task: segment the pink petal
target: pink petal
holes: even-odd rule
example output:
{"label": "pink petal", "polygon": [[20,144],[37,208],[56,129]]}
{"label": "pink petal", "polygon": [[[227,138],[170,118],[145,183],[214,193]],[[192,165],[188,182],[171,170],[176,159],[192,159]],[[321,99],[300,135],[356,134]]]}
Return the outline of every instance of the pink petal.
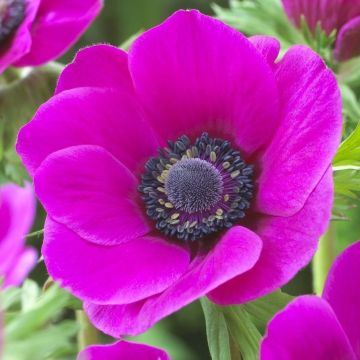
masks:
{"label": "pink petal", "polygon": [[65,227],[48,218],[45,225],[44,243],[42,251],[47,269],[51,277],[60,282],[61,286],[65,288],[76,296],[84,300],[100,303],[114,304],[133,302],[160,292],[164,290],[175,282],[187,268],[189,263],[189,255],[187,251],[178,246],[157,238],[149,236],[132,240],[125,244],[110,246],[103,246],[91,243],[81,238]]}
{"label": "pink petal", "polygon": [[60,76],[56,89],[56,93],[78,87],[102,87],[126,89],[130,94],[133,90],[132,82],[128,68],[128,58],[126,53],[120,49],[109,45],[102,44],[88,47],[83,49],[78,52],[73,62],[65,67]]}
{"label": "pink petal", "polygon": [[329,303],[332,307],[347,335],[358,358],[360,358],[360,277],[360,268],[359,264],[360,254],[360,241],[348,247],[340,256],[336,259],[328,275],[323,296]]}
{"label": "pink petal", "polygon": [[49,216],[58,222],[65,225],[81,237],[95,243],[105,245],[113,245],[128,241],[149,232],[150,228],[139,207],[136,203],[138,181],[128,169],[103,148],[91,145],[72,147],[56,152],[47,157],[35,174],[34,180],[36,193],[46,210]]}
{"label": "pink petal", "polygon": [[135,89],[151,119],[151,123],[164,140],[173,140],[184,133],[193,137],[199,136],[204,131],[232,140],[245,152],[252,152],[270,141],[278,124],[278,100],[277,89],[271,69],[265,60],[242,34],[219,21],[193,10],[191,11],[178,11],[159,26],[146,32],[135,41],[129,52],[129,66],[133,79]]}
{"label": "pink petal", "polygon": [[160,349],[143,344],[135,343],[124,341],[120,341],[110,345],[94,345],[90,346],[81,352],[76,360],[170,360],[170,357],[166,353],[166,352]]}
{"label": "pink petal", "polygon": [[135,335],[146,330],[156,322],[186,305],[206,294],[213,289],[237,275],[246,271],[253,267],[259,257],[262,245],[260,240],[255,233],[243,227],[237,226],[229,230],[206,256],[200,256],[194,259],[188,272],[161,294],[136,303],[125,305],[103,306],[87,302],[84,307],[93,323],[104,332],[112,336],[117,337],[124,334]]}
{"label": "pink petal", "polygon": [[8,272],[5,277],[4,286],[5,288],[9,286],[17,286],[21,284],[30,272],[35,266],[38,258],[36,250],[32,248],[28,247],[21,251],[21,253],[17,255],[10,267]]}
{"label": "pink petal", "polygon": [[[334,57],[341,61],[347,60],[351,58],[360,54],[360,16],[357,16],[345,24],[340,30],[337,36],[334,52]],[[359,13],[360,11],[360,3],[359,5]]]}
{"label": "pink petal", "polygon": [[336,80],[333,74],[325,65],[319,56],[309,49],[303,46],[294,46],[285,55],[277,67],[276,76],[281,95],[281,101],[283,105],[282,120],[279,128],[271,144],[261,159],[262,172],[258,180],[259,188],[256,198],[258,211],[277,216],[290,216],[299,211],[329,166],[339,144],[342,130],[341,99]]}
{"label": "pink petal", "polygon": [[53,152],[75,145],[100,145],[109,151],[134,172],[139,171],[150,156],[156,155],[158,144],[152,131],[144,120],[142,111],[135,99],[125,91],[108,89],[92,88],[80,88],[72,90],[65,91],[54,97],[40,107],[33,120],[21,129],[18,136],[17,150],[30,174],[33,175],[36,169],[47,156]]}
{"label": "pink petal", "polygon": [[277,314],[270,322],[268,326],[266,335],[261,344],[261,360],[302,360],[307,359],[322,360],[357,360],[347,338],[333,311],[327,302],[315,296],[300,296],[292,302],[282,311]]}
{"label": "pink petal", "polygon": [[279,54],[280,50],[280,44],[278,40],[272,37],[268,36],[265,36],[258,35],[248,38],[251,42],[256,48],[264,57],[268,62],[270,66],[273,66],[275,61],[277,58]]}
{"label": "pink petal", "polygon": [[37,12],[40,4],[41,0],[26,0],[26,11],[24,19],[14,34],[10,42],[1,49],[0,56],[0,73],[2,73],[5,69],[11,65],[27,53],[28,53],[30,49],[32,44],[31,29]]}
{"label": "pink petal", "polygon": [[246,302],[269,293],[284,285],[295,276],[298,271],[309,263],[316,250],[319,238],[326,229],[330,220],[333,195],[333,186],[331,168],[324,177],[309,197],[303,209],[295,215],[288,217],[277,217],[265,216],[255,225],[254,230],[263,241],[263,249],[259,260],[252,269],[221,286],[210,293],[210,299],[219,304],[237,304]]}
{"label": "pink petal", "polygon": [[24,238],[31,228],[35,215],[35,207],[36,205],[33,190],[30,184],[25,184],[24,188],[11,184],[0,186],[0,271],[0,275],[7,274],[16,261],[17,257],[22,253],[25,243]]}
{"label": "pink petal", "polygon": [[88,27],[101,10],[103,2],[102,0],[83,0],[79,1],[67,0],[41,0],[39,9],[36,16],[36,21],[31,29],[32,43],[30,52],[20,59],[15,65],[18,66],[40,65],[56,58],[66,52],[78,39],[81,35]]}

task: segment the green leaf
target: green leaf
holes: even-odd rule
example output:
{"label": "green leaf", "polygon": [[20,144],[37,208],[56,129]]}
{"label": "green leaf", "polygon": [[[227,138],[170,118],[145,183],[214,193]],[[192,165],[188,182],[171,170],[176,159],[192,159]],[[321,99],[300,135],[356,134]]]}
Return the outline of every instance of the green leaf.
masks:
{"label": "green leaf", "polygon": [[278,290],[275,292],[251,302],[237,306],[231,306],[223,307],[215,305],[206,298],[202,298],[201,302],[206,322],[206,328],[210,352],[212,360],[239,360],[237,359],[249,360],[258,359],[259,345],[262,335],[261,335],[270,319],[279,311],[285,307],[293,298],[293,297]]}
{"label": "green leaf", "polygon": [[346,170],[348,171],[339,171],[335,172],[334,177],[334,185],[335,193],[348,197],[357,201],[359,198],[357,194],[360,190],[360,172],[356,171]]}
{"label": "green leaf", "polygon": [[360,86],[360,57],[356,57],[344,62],[342,62],[339,67],[338,72],[338,79],[340,82],[345,84],[353,88],[359,88]]}
{"label": "green leaf", "polygon": [[[336,194],[341,196],[350,198],[354,200],[358,200],[358,193],[360,189],[360,122],[354,130],[341,144],[333,160],[334,184]],[[335,208],[335,212],[341,212]],[[357,111],[356,107],[354,111]],[[337,203],[339,203],[339,197]]]}
{"label": "green leaf", "polygon": [[350,169],[344,169],[341,167],[356,166],[360,166],[360,122],[356,127],[354,131],[342,142],[335,156],[333,161],[333,165],[334,171],[341,170],[352,170]]}
{"label": "green leaf", "polygon": [[220,7],[220,6],[214,4],[213,9],[219,19],[238,29],[248,35],[266,34],[278,38],[282,45],[283,50],[295,43],[304,43],[305,41],[301,34],[289,21],[283,10],[280,0],[247,0],[241,1],[235,0],[231,0],[229,9]]}
{"label": "green leaf", "polygon": [[43,360],[47,359],[56,360],[74,359],[77,349],[74,337],[79,328],[77,323],[73,320],[63,320],[64,313],[64,309],[68,308],[72,301],[72,296],[62,289],[58,287],[56,283],[51,283],[42,291],[34,281],[27,279],[21,288],[10,288],[3,291],[1,295],[2,307],[5,311],[5,326],[4,330],[5,340],[5,349],[4,360]]}
{"label": "green leaf", "polygon": [[206,298],[201,298],[200,301],[204,313],[206,325],[206,330],[210,354],[212,360],[227,360],[231,359],[229,332],[225,318],[224,314],[219,307],[211,302]]}
{"label": "green leaf", "polygon": [[336,34],[335,31],[328,35],[323,30],[319,22],[312,32],[303,17],[300,22],[300,29],[297,29],[288,18],[283,8],[281,0],[230,0],[229,9],[221,7],[217,5],[213,5],[214,11],[219,19],[238,29],[247,35],[255,35],[262,34],[275,37],[280,41],[282,52],[286,51],[289,47],[295,44],[306,44],[312,48],[322,56],[329,66],[335,68],[336,66],[333,61],[333,46]]}
{"label": "green leaf", "polygon": [[77,351],[76,343],[71,343],[70,339],[75,336],[78,329],[78,326],[75,321],[67,320],[58,325],[47,327],[46,329],[32,333],[22,339],[6,341],[5,351],[3,359],[6,360],[32,360],[59,359],[66,355],[70,355],[74,358]]}
{"label": "green leaf", "polygon": [[257,321],[256,324],[263,329],[267,326],[266,325],[270,320],[277,312],[285,307],[293,298],[293,297],[285,293],[280,290],[278,290],[264,297],[262,297],[256,300],[242,305],[243,308]]}
{"label": "green leaf", "polygon": [[242,306],[231,306],[223,308],[225,317],[231,336],[239,351],[243,360],[252,360],[257,359],[259,351],[259,345],[262,337],[259,331],[254,324],[251,319],[249,315]]}
{"label": "green leaf", "polygon": [[343,137],[346,138],[353,132],[357,125],[360,119],[360,105],[356,96],[352,89],[348,86],[340,83],[341,95],[342,95],[343,109],[342,108],[344,123],[344,132]]}
{"label": "green leaf", "polygon": [[65,292],[56,286],[53,286],[40,296],[34,305],[27,309],[27,310],[20,313],[11,321],[6,323],[5,332],[7,337],[13,339],[18,339],[39,329],[55,317],[53,316],[65,308],[69,298],[69,294]]}

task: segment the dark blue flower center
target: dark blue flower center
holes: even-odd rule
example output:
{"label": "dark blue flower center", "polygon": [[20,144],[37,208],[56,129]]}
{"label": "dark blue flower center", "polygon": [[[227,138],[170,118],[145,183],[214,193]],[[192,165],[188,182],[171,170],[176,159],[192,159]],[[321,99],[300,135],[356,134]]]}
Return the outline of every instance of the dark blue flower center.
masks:
{"label": "dark blue flower center", "polygon": [[229,141],[216,138],[210,138],[207,133],[203,133],[192,145],[187,136],[183,135],[176,142],[168,141],[168,147],[158,150],[159,156],[148,160],[145,166],[145,170],[139,190],[143,195],[147,215],[155,221],[157,229],[169,236],[188,241],[197,240],[213,233],[232,226],[245,216],[245,211],[249,208],[253,190],[253,167],[245,163],[237,150],[233,149]]}
{"label": "dark blue flower center", "polygon": [[168,199],[173,204],[175,208],[190,214],[211,209],[220,199],[223,191],[223,183],[221,175],[217,168],[205,160],[197,158],[192,158],[179,161],[171,167],[165,181],[165,188]]}
{"label": "dark blue flower center", "polygon": [[0,43],[7,40],[19,26],[24,18],[25,14],[25,0],[0,0]]}

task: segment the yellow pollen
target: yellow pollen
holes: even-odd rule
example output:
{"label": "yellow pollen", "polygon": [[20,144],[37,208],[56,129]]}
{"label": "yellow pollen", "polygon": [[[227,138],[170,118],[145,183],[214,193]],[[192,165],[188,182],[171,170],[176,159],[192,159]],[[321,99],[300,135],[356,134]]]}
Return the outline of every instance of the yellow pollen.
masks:
{"label": "yellow pollen", "polygon": [[165,183],[165,179],[163,178],[161,177],[163,176],[158,176],[157,179],[159,182],[164,183]]}
{"label": "yellow pollen", "polygon": [[231,178],[233,178],[233,179],[237,177],[239,174],[240,176],[240,171],[238,170],[234,171],[231,173]]}
{"label": "yellow pollen", "polygon": [[210,160],[213,162],[215,162],[217,157],[216,158],[216,153],[213,151],[211,151],[210,154]]}
{"label": "yellow pollen", "polygon": [[224,196],[224,200],[225,202],[229,201],[230,197],[228,194],[225,194]]}
{"label": "yellow pollen", "polygon": [[157,189],[159,192],[166,193],[165,189],[162,187],[157,187]]}
{"label": "yellow pollen", "polygon": [[179,213],[175,213],[171,215],[171,219],[175,220],[176,219],[181,215]]}
{"label": "yellow pollen", "polygon": [[220,216],[223,215],[224,212],[223,211],[221,208],[218,208],[216,211],[216,215]]}
{"label": "yellow pollen", "polygon": [[161,205],[165,205],[165,200],[163,199],[159,199],[158,201]]}
{"label": "yellow pollen", "polygon": [[169,170],[163,170],[161,174],[161,177],[165,178],[164,179],[168,176]]}
{"label": "yellow pollen", "polygon": [[192,158],[192,151],[189,149],[187,149],[186,152],[186,154],[189,159]]}
{"label": "yellow pollen", "polygon": [[165,205],[166,208],[173,208],[174,207],[172,203],[168,202],[166,202]]}
{"label": "yellow pollen", "polygon": [[224,162],[222,165],[224,169],[228,169],[229,168],[231,164],[228,162]]}

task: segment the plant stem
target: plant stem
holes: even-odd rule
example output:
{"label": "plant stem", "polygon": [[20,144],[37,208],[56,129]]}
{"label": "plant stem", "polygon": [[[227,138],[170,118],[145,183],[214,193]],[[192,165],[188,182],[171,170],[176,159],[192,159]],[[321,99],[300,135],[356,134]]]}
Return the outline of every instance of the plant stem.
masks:
{"label": "plant stem", "polygon": [[327,231],[320,239],[318,249],[313,259],[312,265],[313,279],[313,288],[316,294],[320,296],[322,294],[327,275],[330,268],[336,256],[335,245],[335,240],[336,234],[335,223],[331,222]]}
{"label": "plant stem", "polygon": [[80,327],[77,338],[79,351],[83,350],[85,348],[90,345],[99,343],[99,333],[97,329],[91,324],[87,316],[84,312],[83,310],[76,310],[76,317],[78,324],[79,322]]}

